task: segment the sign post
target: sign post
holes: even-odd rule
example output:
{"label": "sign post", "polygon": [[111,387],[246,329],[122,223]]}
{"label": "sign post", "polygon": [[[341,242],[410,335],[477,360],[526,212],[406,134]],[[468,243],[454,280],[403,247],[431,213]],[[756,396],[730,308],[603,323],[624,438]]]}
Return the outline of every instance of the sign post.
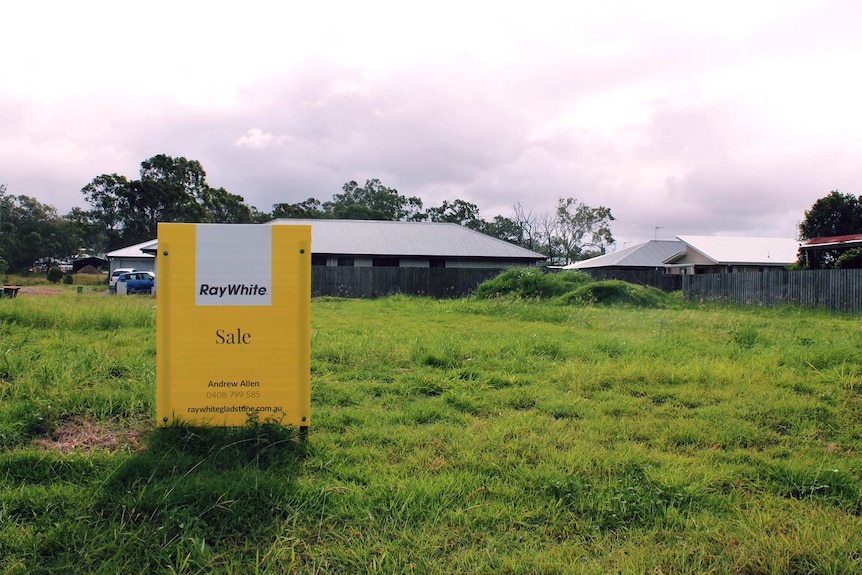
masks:
{"label": "sign post", "polygon": [[157,425],[166,426],[178,423],[217,426],[240,426],[253,422],[272,422],[299,427],[304,434],[310,423],[310,408],[311,226],[235,224],[185,224],[163,223],[158,225],[157,384]]}

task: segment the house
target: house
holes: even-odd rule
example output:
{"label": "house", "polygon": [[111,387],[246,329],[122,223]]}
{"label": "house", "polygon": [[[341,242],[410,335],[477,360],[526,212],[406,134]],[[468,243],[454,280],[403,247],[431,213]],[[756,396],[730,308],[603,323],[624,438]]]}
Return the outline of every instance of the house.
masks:
{"label": "house", "polygon": [[[546,260],[543,255],[453,223],[318,219],[277,219],[263,225],[310,225],[312,230],[312,267],[369,267],[497,269],[515,266],[531,266]],[[155,257],[158,247],[158,240],[152,240],[108,253],[112,268],[133,268],[143,271],[155,271]]]}
{"label": "house", "polygon": [[732,237],[683,235],[674,240],[653,240],[609,254],[573,263],[563,268],[583,271],[626,272],[660,270],[672,275],[686,275],[706,273],[726,273],[757,272],[772,268],[784,268],[796,262],[799,244],[796,240],[783,238]]}
{"label": "house", "polygon": [[118,268],[133,269],[140,271],[147,271],[155,273],[156,269],[156,261],[155,252],[157,248],[157,240],[151,240],[109,252],[105,255],[110,263],[110,269],[109,274]]}
{"label": "house", "polygon": [[665,261],[675,256],[685,253],[685,243],[679,240],[652,240],[622,250],[569,264],[563,268],[583,271],[596,270],[608,270],[653,271],[658,270],[665,271]]}
{"label": "house", "polygon": [[442,268],[499,268],[515,266],[530,266],[545,260],[546,256],[453,223],[320,219],[276,219],[265,225],[310,225],[312,229],[312,266]]}
{"label": "house", "polygon": [[800,250],[808,266],[818,268],[825,262],[828,265],[834,264],[834,261],[842,254],[854,248],[862,248],[862,234],[847,235],[813,238],[807,241],[800,246]]}
{"label": "house", "polygon": [[665,268],[668,273],[686,275],[708,273],[731,273],[758,272],[770,269],[782,269],[796,262],[800,243],[794,239],[780,238],[701,236],[684,235],[675,237],[684,244],[684,251],[665,260]]}

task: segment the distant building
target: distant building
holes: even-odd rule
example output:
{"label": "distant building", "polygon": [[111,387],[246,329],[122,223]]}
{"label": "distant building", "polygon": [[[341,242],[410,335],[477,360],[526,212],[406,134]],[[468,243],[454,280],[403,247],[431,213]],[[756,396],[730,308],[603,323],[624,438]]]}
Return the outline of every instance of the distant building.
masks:
{"label": "distant building", "polygon": [[310,225],[312,229],[312,266],[387,267],[495,268],[534,265],[545,260],[546,256],[453,223],[320,219],[276,219],[267,225]]}
{"label": "distant building", "polygon": [[652,270],[663,270],[669,274],[686,275],[708,273],[733,273],[762,271],[772,268],[783,268],[795,263],[800,244],[797,240],[782,238],[734,237],[681,235],[675,240],[653,240],[623,250],[570,264],[564,268],[586,271],[595,270],[641,271]]}
{"label": "distant building", "polygon": [[684,235],[675,237],[685,244],[685,252],[669,258],[664,262],[668,273],[681,274],[758,272],[776,268],[781,269],[793,264],[796,260],[800,244],[797,240],[784,238],[699,236]]}
{"label": "distant building", "polygon": [[569,269],[585,271],[601,269],[606,270],[651,271],[659,270],[664,271],[665,267],[665,261],[675,256],[685,253],[685,243],[678,240],[652,240],[611,253],[580,261],[567,265],[562,269]]}
{"label": "distant building", "polygon": [[[515,266],[533,266],[547,259],[543,255],[453,223],[318,219],[276,219],[264,225],[310,225],[312,229],[312,266],[360,267],[449,268],[503,268]],[[143,271],[155,271],[155,257],[158,247],[157,239],[113,251],[107,254],[112,270],[118,268],[133,268]]]}
{"label": "distant building", "polygon": [[155,273],[156,269],[156,264],[155,251],[157,247],[157,239],[144,242],[109,252],[105,255],[110,263],[110,273],[119,268],[128,269],[134,269],[140,271],[149,271]]}
{"label": "distant building", "polygon": [[818,267],[822,264],[816,262],[823,259],[825,254],[827,259],[833,261],[845,252],[855,248],[862,248],[862,234],[847,235],[813,238],[807,241],[800,246],[801,252],[807,263],[815,263],[814,267]]}

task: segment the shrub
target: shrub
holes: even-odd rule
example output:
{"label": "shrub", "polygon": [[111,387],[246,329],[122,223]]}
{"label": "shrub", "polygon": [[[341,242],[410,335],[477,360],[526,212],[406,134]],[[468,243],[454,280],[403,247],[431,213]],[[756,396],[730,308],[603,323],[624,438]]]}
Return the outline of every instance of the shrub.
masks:
{"label": "shrub", "polygon": [[69,285],[73,284],[73,277],[69,274],[68,273],[63,275],[63,283]]}
{"label": "shrub", "polygon": [[660,307],[667,304],[669,296],[657,288],[632,284],[619,280],[605,280],[584,285],[565,295],[561,298],[563,303],[574,304],[624,304],[642,307]]}
{"label": "shrub", "polygon": [[841,269],[857,269],[862,268],[862,248],[856,248],[847,251],[837,258],[835,267]]}
{"label": "shrub", "polygon": [[477,288],[475,295],[481,298],[491,298],[501,295],[508,295],[527,298],[548,298],[561,295],[570,291],[591,281],[591,277],[581,272],[567,271],[556,273],[547,273],[537,268],[515,268],[506,271],[494,278],[481,283]]}
{"label": "shrub", "polygon": [[55,266],[48,269],[46,277],[49,282],[55,284],[60,282],[64,275],[60,268]]}

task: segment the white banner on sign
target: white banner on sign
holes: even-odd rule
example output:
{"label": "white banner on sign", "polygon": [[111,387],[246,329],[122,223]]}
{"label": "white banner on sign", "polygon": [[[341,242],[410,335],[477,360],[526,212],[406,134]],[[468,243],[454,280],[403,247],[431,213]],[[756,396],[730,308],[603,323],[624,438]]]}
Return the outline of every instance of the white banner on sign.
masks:
{"label": "white banner on sign", "polygon": [[270,306],[272,302],[272,226],[249,225],[197,224],[196,232],[196,306]]}

